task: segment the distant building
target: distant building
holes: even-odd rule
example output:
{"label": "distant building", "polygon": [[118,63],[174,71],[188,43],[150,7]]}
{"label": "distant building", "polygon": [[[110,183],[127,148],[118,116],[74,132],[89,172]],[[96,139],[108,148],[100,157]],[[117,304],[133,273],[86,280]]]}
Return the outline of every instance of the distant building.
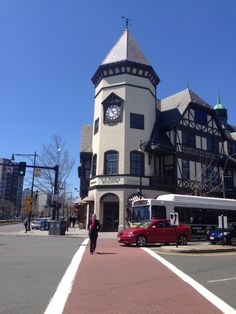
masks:
{"label": "distant building", "polygon": [[[33,192],[32,209],[32,215],[33,217],[37,217],[50,216],[50,208],[48,205],[48,196],[45,192],[39,191],[37,191],[37,190]],[[27,215],[27,212],[25,210],[25,206],[26,202],[25,200],[27,196],[31,196],[31,190],[30,188],[26,188],[23,192],[22,203],[22,210],[24,215]]]}
{"label": "distant building", "polygon": [[159,99],[156,88],[160,81],[159,77],[139,48],[128,29],[126,29],[97,70],[92,79],[95,87],[95,96],[93,125],[84,125],[82,131],[80,158],[81,164],[79,169],[81,206],[87,206],[87,221],[94,211],[98,216],[104,231],[116,231],[125,226],[127,213],[134,199],[144,198],[154,198],[161,194],[173,193],[236,198],[236,127],[227,123],[227,111],[218,98],[217,104],[214,108],[191,90],[187,89],[163,99]]}
{"label": "distant building", "polygon": [[[2,204],[3,204],[4,204],[4,199],[9,205],[9,201],[13,206],[13,210],[10,211],[12,211],[11,216],[20,216],[21,204],[23,185],[24,179],[25,178],[18,175],[18,163],[15,163],[8,159],[4,158],[0,158],[0,200],[2,200]],[[5,214],[4,210],[5,210],[3,205],[0,207],[2,208],[0,211],[0,216],[4,216]]]}
{"label": "distant building", "polygon": [[47,207],[48,196],[47,194],[41,191],[35,191],[34,194],[34,203],[33,208],[35,216],[39,216],[37,217],[44,216],[48,216],[50,215],[48,205]]}

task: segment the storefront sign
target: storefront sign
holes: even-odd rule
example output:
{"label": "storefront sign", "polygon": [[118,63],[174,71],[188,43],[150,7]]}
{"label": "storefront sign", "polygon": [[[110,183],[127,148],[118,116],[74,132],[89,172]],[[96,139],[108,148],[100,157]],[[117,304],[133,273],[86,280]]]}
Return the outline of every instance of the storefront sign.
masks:
{"label": "storefront sign", "polygon": [[105,184],[103,185],[109,184],[113,184],[111,185],[116,184],[121,184],[121,178],[117,177],[107,177],[103,178],[99,178],[99,184]]}

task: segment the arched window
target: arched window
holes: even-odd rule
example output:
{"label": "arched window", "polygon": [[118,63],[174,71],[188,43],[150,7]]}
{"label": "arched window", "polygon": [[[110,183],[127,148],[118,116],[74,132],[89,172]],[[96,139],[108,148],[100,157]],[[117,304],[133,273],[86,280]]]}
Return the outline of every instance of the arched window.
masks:
{"label": "arched window", "polygon": [[104,174],[109,175],[113,175],[118,174],[118,167],[119,153],[116,151],[112,151],[114,150],[105,152],[104,165]]}
{"label": "arched window", "polygon": [[97,154],[95,154],[93,155],[92,166],[92,177],[96,176],[97,161]]}
{"label": "arched window", "polygon": [[130,153],[130,174],[136,176],[144,176],[144,153],[137,151],[133,151],[131,152]]}

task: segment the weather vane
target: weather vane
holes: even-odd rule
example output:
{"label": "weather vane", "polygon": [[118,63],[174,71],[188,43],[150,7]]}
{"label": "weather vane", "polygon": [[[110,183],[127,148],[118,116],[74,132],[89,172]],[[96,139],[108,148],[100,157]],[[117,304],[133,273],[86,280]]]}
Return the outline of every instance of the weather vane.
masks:
{"label": "weather vane", "polygon": [[129,21],[131,21],[131,18],[125,17],[126,16],[121,16],[121,18],[125,19],[125,28],[128,29],[129,25]]}

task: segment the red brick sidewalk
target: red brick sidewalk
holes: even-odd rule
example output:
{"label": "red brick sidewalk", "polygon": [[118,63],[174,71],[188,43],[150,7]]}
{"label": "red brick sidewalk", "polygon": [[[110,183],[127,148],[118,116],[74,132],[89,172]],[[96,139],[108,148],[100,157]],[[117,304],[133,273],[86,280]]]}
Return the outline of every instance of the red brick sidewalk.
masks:
{"label": "red brick sidewalk", "polygon": [[191,314],[205,314],[222,313],[190,286],[178,277],[167,268],[159,262],[140,249],[135,247],[124,247],[119,245],[115,239],[98,239],[97,253],[91,256],[87,247],[78,270],[74,283],[72,291],[68,299],[63,314],[82,314],[93,313],[97,314],[104,313],[108,314],[117,313],[153,313],[168,314],[172,313]]}

